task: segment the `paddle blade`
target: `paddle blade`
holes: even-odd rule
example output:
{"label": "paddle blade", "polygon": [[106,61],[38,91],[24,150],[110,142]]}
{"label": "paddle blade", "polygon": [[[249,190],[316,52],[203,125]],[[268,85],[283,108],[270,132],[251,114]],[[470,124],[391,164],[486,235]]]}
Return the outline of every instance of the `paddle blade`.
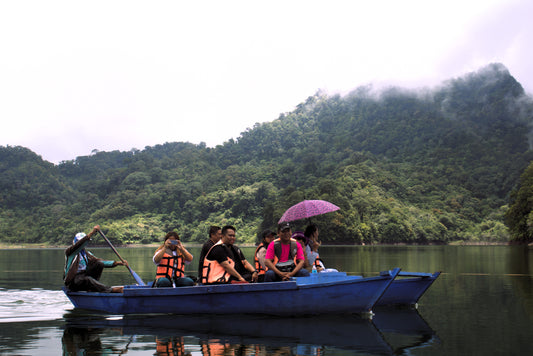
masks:
{"label": "paddle blade", "polygon": [[138,274],[136,274],[128,265],[128,268],[130,272],[136,281],[139,285],[144,286],[146,285]]}

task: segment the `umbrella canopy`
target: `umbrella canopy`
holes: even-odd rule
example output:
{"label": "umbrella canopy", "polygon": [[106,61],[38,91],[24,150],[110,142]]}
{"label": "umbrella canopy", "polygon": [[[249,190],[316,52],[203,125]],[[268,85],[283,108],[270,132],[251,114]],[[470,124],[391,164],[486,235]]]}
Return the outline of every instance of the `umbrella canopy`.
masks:
{"label": "umbrella canopy", "polygon": [[339,207],[327,201],[321,200],[305,200],[301,202],[294,205],[287,209],[281,218],[278,222],[279,225],[284,222],[288,222],[307,218],[335,211],[340,209]]}

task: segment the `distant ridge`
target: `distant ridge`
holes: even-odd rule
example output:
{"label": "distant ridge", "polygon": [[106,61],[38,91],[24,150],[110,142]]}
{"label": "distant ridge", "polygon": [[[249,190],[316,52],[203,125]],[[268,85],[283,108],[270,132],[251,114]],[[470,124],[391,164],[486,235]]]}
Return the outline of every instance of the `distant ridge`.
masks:
{"label": "distant ridge", "polygon": [[502,220],[510,194],[533,156],[529,142],[533,115],[532,100],[502,64],[494,63],[462,77],[451,79],[431,90],[417,91],[393,87],[376,93],[371,87],[361,87],[344,96],[318,92],[272,122],[254,125],[235,139],[213,148],[181,142],[167,143],[129,152],[99,152],[54,166],[24,147],[0,147],[0,242],[49,242],[55,244],[70,241],[73,234],[98,223],[109,228],[108,237],[119,243],[153,243],[160,240],[167,230],[177,229],[185,241],[203,242],[209,225],[235,224],[241,240],[251,243],[263,228],[273,228],[285,209],[302,199],[326,199],[341,207],[340,212],[317,218],[325,243],[446,243],[454,241],[507,241],[510,235]]}

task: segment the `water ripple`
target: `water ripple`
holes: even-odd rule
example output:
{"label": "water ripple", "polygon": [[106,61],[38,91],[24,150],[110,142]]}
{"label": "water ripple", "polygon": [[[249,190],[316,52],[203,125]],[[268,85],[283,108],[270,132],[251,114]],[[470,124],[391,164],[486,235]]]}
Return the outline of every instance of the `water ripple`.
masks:
{"label": "water ripple", "polygon": [[8,289],[0,288],[0,323],[48,320],[52,320],[61,319],[66,311],[72,309],[70,302],[62,291],[58,291],[46,290],[37,288],[28,290]]}

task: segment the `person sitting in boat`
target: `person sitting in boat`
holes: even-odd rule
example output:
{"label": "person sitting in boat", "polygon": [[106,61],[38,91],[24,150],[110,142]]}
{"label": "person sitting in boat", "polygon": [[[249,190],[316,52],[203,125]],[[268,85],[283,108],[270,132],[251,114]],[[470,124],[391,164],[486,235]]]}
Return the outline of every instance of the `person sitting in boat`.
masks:
{"label": "person sitting in boat", "polygon": [[120,265],[127,265],[127,261],[106,261],[96,257],[89,251],[85,249],[91,238],[100,228],[97,224],[89,234],[81,232],[76,234],[72,245],[65,250],[65,254],[64,283],[67,288],[72,291],[83,291],[113,293],[123,293],[123,286],[108,287],[99,281],[104,268],[111,268]]}
{"label": "person sitting in boat", "polygon": [[184,271],[185,264],[189,264],[193,259],[192,255],[181,242],[179,236],[176,232],[172,231],[166,234],[164,242],[156,251],[153,257],[153,262],[157,265],[155,287],[171,287],[194,286],[194,281],[190,278],[185,276]]}
{"label": "person sitting in boat", "polygon": [[295,231],[291,236],[291,238],[295,240],[299,243],[302,248],[304,257],[304,264],[303,268],[304,268],[311,273],[313,265],[312,262],[308,258],[309,255],[307,253],[306,248],[309,248],[308,242],[309,242],[308,238],[305,236],[303,231]]}
{"label": "person sitting in boat", "polygon": [[204,260],[206,255],[214,244],[215,244],[220,240],[222,235],[222,231],[220,227],[218,226],[211,226],[209,230],[209,239],[203,244],[200,255],[198,267],[198,278],[201,278],[203,267]]}
{"label": "person sitting in boat", "polygon": [[302,247],[295,240],[291,238],[292,234],[292,230],[289,224],[286,223],[278,226],[278,232],[279,238],[270,243],[267,250],[265,258],[265,263],[268,269],[265,275],[264,282],[286,281],[293,277],[304,277],[309,276],[309,271],[304,268],[305,259]]}
{"label": "person sitting in boat", "polygon": [[315,261],[318,256],[318,249],[321,244],[318,239],[319,231],[317,225],[313,224],[309,224],[304,230],[304,234],[307,239],[307,243],[306,247],[305,252],[309,261]]}
{"label": "person sitting in boat", "polygon": [[254,256],[254,261],[255,267],[258,272],[258,282],[264,282],[264,276],[266,272],[267,268],[265,264],[265,257],[267,248],[270,243],[275,239],[276,235],[273,231],[267,229],[261,234],[262,238],[261,241],[257,247]]}
{"label": "person sitting in boat", "polygon": [[[314,260],[308,260],[307,255],[304,253],[306,256],[306,262],[304,266],[307,269],[313,271],[314,269],[317,273],[324,272],[339,272],[335,269],[331,268],[325,268],[324,263],[317,252],[311,255]],[[300,231],[296,231],[291,237],[298,241],[304,250],[304,252],[306,247],[310,243],[306,235]]]}
{"label": "person sitting in boat", "polygon": [[242,252],[234,243],[236,239],[236,230],[234,226],[227,225],[222,228],[222,238],[210,249],[205,258],[201,281],[204,284],[226,283],[243,282],[241,283],[256,282],[258,277],[258,271],[247,261]]}

